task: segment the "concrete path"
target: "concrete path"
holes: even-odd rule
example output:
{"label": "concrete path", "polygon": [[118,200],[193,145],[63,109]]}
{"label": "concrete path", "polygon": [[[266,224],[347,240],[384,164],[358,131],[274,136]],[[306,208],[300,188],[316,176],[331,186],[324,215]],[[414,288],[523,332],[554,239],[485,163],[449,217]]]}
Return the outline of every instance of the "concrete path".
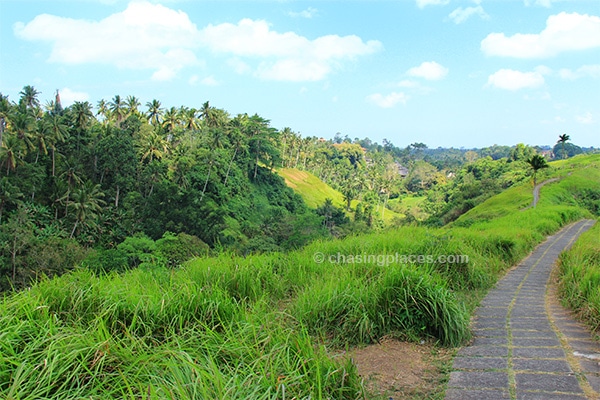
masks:
{"label": "concrete path", "polygon": [[566,227],[537,247],[533,253],[507,274],[487,296],[476,311],[473,323],[474,340],[472,344],[459,350],[455,358],[446,391],[446,400],[537,399],[551,400],[556,399],[600,399],[600,344],[594,341],[586,328],[575,321],[557,301],[553,285],[549,284],[550,273],[560,253],[569,247],[578,236],[594,224],[594,220],[582,220]]}

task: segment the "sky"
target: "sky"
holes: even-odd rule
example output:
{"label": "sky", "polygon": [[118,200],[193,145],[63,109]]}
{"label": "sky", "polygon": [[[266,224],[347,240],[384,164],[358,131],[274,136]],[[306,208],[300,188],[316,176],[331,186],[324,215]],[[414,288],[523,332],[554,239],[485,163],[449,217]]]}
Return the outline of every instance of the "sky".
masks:
{"label": "sky", "polygon": [[493,145],[554,145],[560,134],[568,134],[575,145],[600,147],[600,0],[437,0],[273,1],[111,0],[0,0],[0,92],[16,102],[24,85],[35,86],[44,105],[58,89],[64,107],[76,101],[88,101],[95,106],[102,99],[108,101],[116,95],[138,97],[145,112],[147,102],[157,98],[165,108],[182,106],[200,108],[205,101],[234,115],[241,113],[260,115],[278,129],[288,127],[303,136],[331,138],[337,133],[352,138],[366,138],[381,143],[385,138],[401,148],[418,141],[430,147],[478,148]]}

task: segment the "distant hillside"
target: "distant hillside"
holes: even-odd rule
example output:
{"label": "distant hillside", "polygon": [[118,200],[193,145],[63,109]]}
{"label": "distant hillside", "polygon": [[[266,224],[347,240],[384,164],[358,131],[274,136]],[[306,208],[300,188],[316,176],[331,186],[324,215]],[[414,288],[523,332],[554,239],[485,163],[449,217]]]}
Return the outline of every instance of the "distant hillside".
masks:
{"label": "distant hillside", "polygon": [[[284,178],[286,184],[302,197],[302,198],[309,207],[316,208],[324,204],[325,200],[329,197],[333,202],[336,207],[345,208],[345,204],[344,197],[341,193],[322,181],[316,176],[309,172],[291,168],[282,168],[277,170],[277,173]],[[383,218],[384,222],[389,223],[396,218],[405,218],[403,214],[386,209],[383,214]],[[374,215],[381,220],[381,207],[375,207],[375,211]],[[351,204],[354,209],[359,202],[354,200]],[[352,218],[354,213],[348,213]]]}
{"label": "distant hillside", "polygon": [[330,198],[336,207],[343,207],[345,204],[343,195],[341,193],[322,181],[312,173],[292,168],[282,168],[277,170],[277,173],[285,179],[285,183],[297,193],[301,196],[307,205],[312,208],[316,208],[324,204],[326,199]]}

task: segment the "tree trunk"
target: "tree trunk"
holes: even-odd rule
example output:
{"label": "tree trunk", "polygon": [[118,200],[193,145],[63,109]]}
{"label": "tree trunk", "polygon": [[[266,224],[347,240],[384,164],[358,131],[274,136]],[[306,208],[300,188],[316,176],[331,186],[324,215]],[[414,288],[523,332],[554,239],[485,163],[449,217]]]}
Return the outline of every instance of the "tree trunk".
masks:
{"label": "tree trunk", "polygon": [[224,186],[226,186],[231,167],[233,163],[237,153],[238,149],[238,147],[236,147],[234,153],[234,154],[229,164],[227,172],[226,171],[226,176],[224,182]]}
{"label": "tree trunk", "polygon": [[70,238],[73,238],[74,236],[74,234],[78,225],[79,220],[77,218],[76,220],[70,235]]}
{"label": "tree trunk", "polygon": [[17,240],[16,234],[13,238],[13,243],[11,252],[12,270],[12,279],[13,285],[16,278],[16,255],[17,249],[16,251],[17,242],[16,244]]}
{"label": "tree trunk", "polygon": [[205,182],[201,195],[200,201],[202,201],[203,198],[206,190],[207,188],[208,182],[211,174],[212,166],[212,160],[209,165],[209,169],[207,177],[205,181]]}
{"label": "tree trunk", "polygon": [[116,190],[115,204],[115,208],[118,208],[119,200],[120,191],[120,187],[118,184]]}

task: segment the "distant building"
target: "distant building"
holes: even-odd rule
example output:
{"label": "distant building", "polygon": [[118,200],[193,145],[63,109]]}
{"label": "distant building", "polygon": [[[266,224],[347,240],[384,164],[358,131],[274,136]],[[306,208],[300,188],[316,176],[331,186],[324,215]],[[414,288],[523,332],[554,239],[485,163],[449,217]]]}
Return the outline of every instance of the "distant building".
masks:
{"label": "distant building", "polygon": [[404,177],[408,176],[409,172],[408,168],[400,164],[399,162],[395,162],[398,172],[399,175],[404,178]]}
{"label": "distant building", "polygon": [[540,154],[547,159],[553,159],[555,156],[552,150],[551,149],[549,150],[544,150],[540,151]]}

